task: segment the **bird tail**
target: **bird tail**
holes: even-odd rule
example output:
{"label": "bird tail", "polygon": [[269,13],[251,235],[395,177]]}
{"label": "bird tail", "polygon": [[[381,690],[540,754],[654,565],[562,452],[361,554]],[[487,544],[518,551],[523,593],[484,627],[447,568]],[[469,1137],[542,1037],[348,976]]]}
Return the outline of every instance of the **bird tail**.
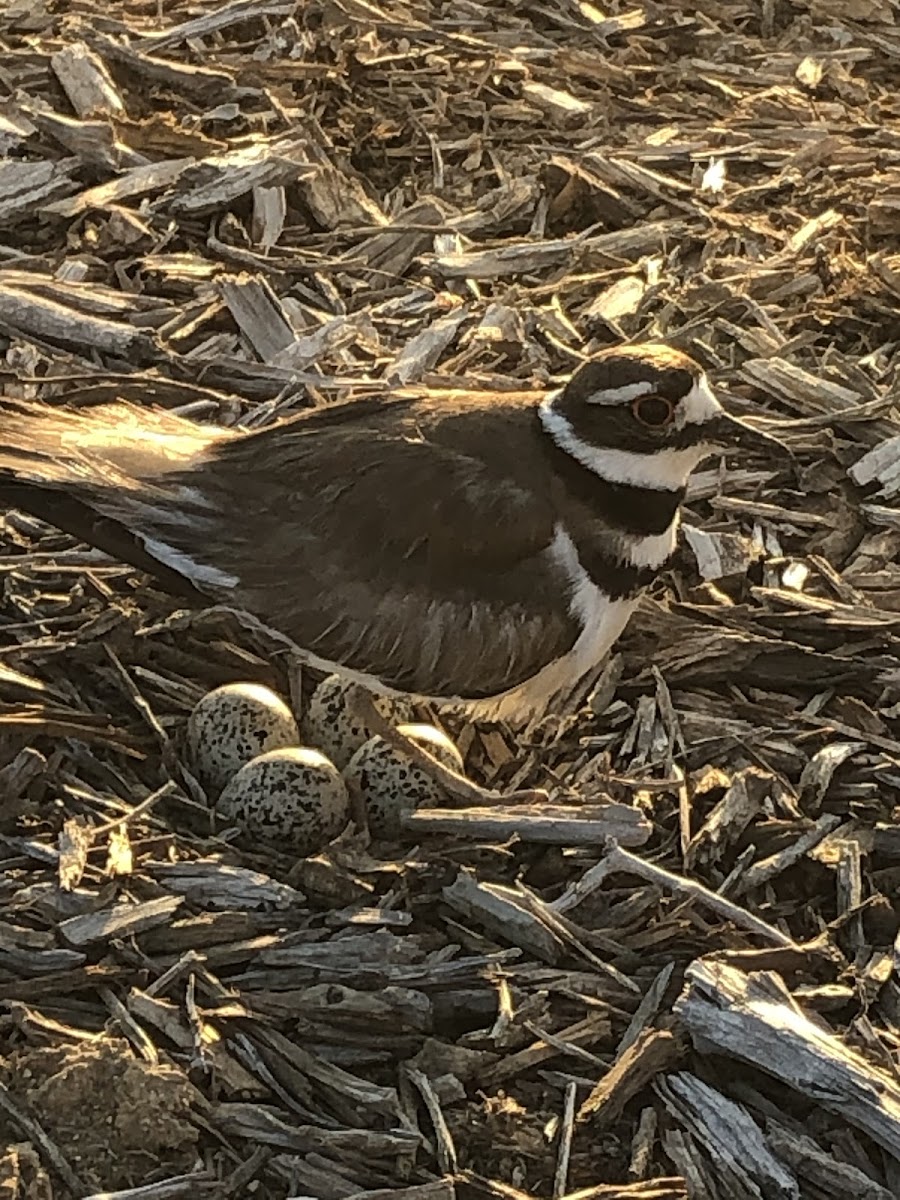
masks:
{"label": "bird tail", "polygon": [[86,543],[154,575],[163,586],[181,595],[195,595],[193,582],[182,563],[182,556],[167,543],[165,531],[174,522],[203,520],[203,499],[191,485],[191,471],[214,444],[236,436],[229,430],[200,426],[164,411],[116,403],[79,411],[6,398],[0,401],[0,507],[21,509]]}
{"label": "bird tail", "polygon": [[6,398],[0,402],[0,478],[6,481],[75,490],[85,498],[109,489],[130,491],[138,484],[145,488],[173,473],[186,470],[215,442],[229,436],[228,431],[200,426],[166,412],[116,403],[80,411]]}

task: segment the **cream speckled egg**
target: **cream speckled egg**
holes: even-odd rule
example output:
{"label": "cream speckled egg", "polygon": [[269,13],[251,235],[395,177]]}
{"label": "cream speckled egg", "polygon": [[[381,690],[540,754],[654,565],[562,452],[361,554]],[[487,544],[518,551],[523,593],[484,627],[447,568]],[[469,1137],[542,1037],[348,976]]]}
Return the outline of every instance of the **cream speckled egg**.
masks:
{"label": "cream speckled egg", "polygon": [[[401,832],[400,817],[424,805],[441,805],[445,796],[438,785],[407,757],[399,753],[378,735],[363,744],[354,754],[344,772],[344,777],[350,784],[358,787],[364,800],[370,833],[376,838],[396,838]],[[407,724],[398,727],[398,731],[419,744],[445,765],[461,773],[464,766],[462,756],[453,742],[439,729],[427,724]]]}
{"label": "cream speckled egg", "polygon": [[350,802],[346,784],[334,764],[318,751],[307,747],[289,747],[270,751],[253,759],[237,772],[219,797],[216,811],[221,818],[240,827],[245,834],[274,842],[302,857],[318,852],[343,830],[350,818]]}
{"label": "cream speckled egg", "polygon": [[206,790],[216,795],[240,768],[264,752],[296,744],[300,741],[297,725],[290,709],[280,697],[269,688],[252,683],[233,683],[216,688],[201,699],[190,714],[187,725],[187,747],[191,766]]}
{"label": "cream speckled egg", "polygon": [[[352,682],[336,673],[323,679],[312,695],[304,723],[304,741],[318,748],[341,769],[347,765],[355,751],[371,737],[373,733],[348,709],[347,698]],[[372,698],[379,713],[393,725],[415,719],[412,702],[403,698],[373,695]]]}

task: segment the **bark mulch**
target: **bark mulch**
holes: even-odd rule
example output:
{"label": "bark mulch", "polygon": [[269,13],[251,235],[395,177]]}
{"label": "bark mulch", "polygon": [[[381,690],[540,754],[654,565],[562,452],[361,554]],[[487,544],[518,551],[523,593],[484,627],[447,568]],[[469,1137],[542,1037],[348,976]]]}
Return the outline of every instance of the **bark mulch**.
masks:
{"label": "bark mulch", "polygon": [[547,788],[551,805],[421,812],[394,846],[352,832],[304,862],[217,830],[181,765],[184,718],[207,688],[241,678],[271,684],[301,708],[314,679],[258,629],[222,612],[184,612],[137,575],[15,510],[0,518],[0,1189],[3,1200],[211,1197],[340,1200],[681,1200],[883,1200],[900,1195],[900,987],[897,976],[900,766],[900,25],[895,0],[616,1],[336,0],[5,0],[0,5],[0,394],[86,405],[117,397],[251,428],[301,408],[389,386],[548,387],[597,348],[627,339],[664,338],[702,360],[733,411],[764,418],[796,451],[794,470],[753,457],[710,462],[694,477],[677,565],[652,591],[577,714],[549,718],[519,738],[499,726],[455,730],[474,778],[497,789]]}

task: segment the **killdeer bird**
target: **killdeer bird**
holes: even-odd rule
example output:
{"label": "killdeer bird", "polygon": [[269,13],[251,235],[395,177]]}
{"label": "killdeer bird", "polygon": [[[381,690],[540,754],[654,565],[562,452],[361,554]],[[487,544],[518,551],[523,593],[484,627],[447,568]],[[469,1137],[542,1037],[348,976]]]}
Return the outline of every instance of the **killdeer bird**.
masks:
{"label": "killdeer bird", "polygon": [[681,503],[690,472],[710,453],[747,445],[782,450],[781,444],[726,414],[697,363],[663,344],[608,349],[578,368],[565,385],[552,393],[442,393],[363,399],[308,411],[253,433],[200,426],[172,414],[119,403],[80,412],[10,400],[0,408],[0,502],[22,509],[153,575],[163,587],[199,602],[222,602],[245,609],[297,642],[314,665],[343,672],[377,691],[400,691],[443,703],[466,704],[474,716],[521,721],[537,715],[599,663],[625,627],[641,591],[666,564],[675,549]]}

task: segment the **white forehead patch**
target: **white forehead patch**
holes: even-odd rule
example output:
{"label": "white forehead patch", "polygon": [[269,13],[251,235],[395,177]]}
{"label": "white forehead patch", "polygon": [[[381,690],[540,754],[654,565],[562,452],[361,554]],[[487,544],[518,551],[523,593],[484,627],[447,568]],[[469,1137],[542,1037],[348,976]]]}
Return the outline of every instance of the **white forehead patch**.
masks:
{"label": "white forehead patch", "polygon": [[687,396],[679,404],[675,420],[675,428],[682,428],[686,425],[701,424],[715,419],[724,411],[712,390],[707,376],[704,372],[696,381]]}
{"label": "white forehead patch", "polygon": [[625,404],[644,395],[654,392],[654,384],[650,381],[640,381],[615,388],[604,389],[593,393],[585,398],[585,403],[592,405],[600,405],[611,406]]}

